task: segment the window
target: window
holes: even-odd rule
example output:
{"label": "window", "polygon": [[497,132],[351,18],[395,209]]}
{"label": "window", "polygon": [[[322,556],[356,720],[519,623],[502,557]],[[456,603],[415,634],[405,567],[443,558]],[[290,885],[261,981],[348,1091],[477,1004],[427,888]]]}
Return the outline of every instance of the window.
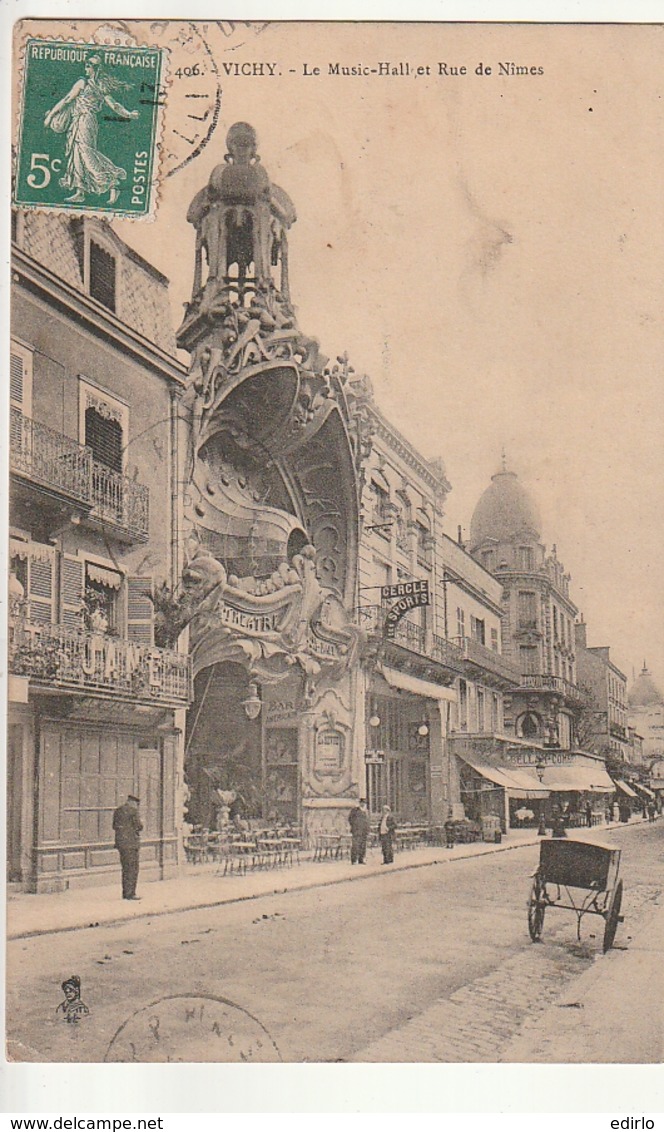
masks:
{"label": "window", "polygon": [[465,680],[459,680],[459,695],[458,706],[459,726],[460,730],[467,730],[468,724],[468,701],[467,686]]}
{"label": "window", "polygon": [[389,494],[388,485],[382,476],[383,484],[377,482],[377,479],[372,478],[370,486],[373,497],[371,524],[374,528],[375,533],[386,539],[390,538],[390,528],[382,525],[390,523],[391,519],[389,512]]}
{"label": "window", "polygon": [[90,296],[112,311],[116,310],[116,264],[115,257],[91,239],[89,246],[89,290]]}
{"label": "window", "polygon": [[480,619],[474,616],[471,616],[471,635],[473,639],[484,645],[485,643],[485,623],[483,619]]}
{"label": "window", "polygon": [[494,550],[487,550],[482,553],[482,563],[485,569],[490,572],[493,570],[494,564]]}
{"label": "window", "polygon": [[477,690],[477,723],[479,732],[483,732],[485,729],[485,693],[483,689],[479,688]]}
{"label": "window", "polygon": [[519,728],[520,736],[527,739],[534,739],[539,733],[540,724],[538,716],[533,713],[527,713],[521,718]]}
{"label": "window", "polygon": [[122,428],[120,422],[103,415],[95,408],[89,407],[85,413],[85,444],[91,448],[94,460],[116,471],[122,472],[123,441]]}
{"label": "window", "polygon": [[491,628],[490,632],[491,638],[491,649],[496,652],[499,652],[499,636],[497,628]]}
{"label": "window", "polygon": [[533,646],[520,646],[519,651],[520,667],[522,675],[534,674],[537,670],[537,649]]}
{"label": "window", "polygon": [[10,397],[12,408],[16,408],[27,416],[31,416],[32,410],[32,388],[33,352],[27,347],[12,340],[10,358]]}
{"label": "window", "polygon": [[491,727],[494,734],[499,732],[500,728],[500,699],[498,693],[492,693],[491,706]]}
{"label": "window", "polygon": [[22,586],[25,604],[23,609],[32,623],[49,624],[54,621],[55,589],[55,551],[52,546],[31,542],[25,538],[10,538],[10,570]]}
{"label": "window", "polygon": [[465,637],[465,612],[462,608],[458,607],[456,612],[457,624],[457,635],[460,639]]}
{"label": "window", "polygon": [[518,565],[520,570],[528,572],[533,571],[533,550],[529,547],[518,547]]}
{"label": "window", "polygon": [[553,610],[553,623],[554,639],[557,640],[559,636],[558,611],[554,605]]}
{"label": "window", "polygon": [[520,591],[518,594],[518,620],[520,628],[537,628],[537,593],[526,591]]}
{"label": "window", "polygon": [[86,629],[112,635],[117,634],[119,627],[119,597],[123,579],[122,575],[116,571],[94,563],[86,562],[84,602]]}

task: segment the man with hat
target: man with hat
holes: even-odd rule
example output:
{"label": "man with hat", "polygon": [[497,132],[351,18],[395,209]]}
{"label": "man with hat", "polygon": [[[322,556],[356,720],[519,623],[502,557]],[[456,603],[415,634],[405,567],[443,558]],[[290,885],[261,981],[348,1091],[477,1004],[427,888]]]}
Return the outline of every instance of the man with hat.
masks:
{"label": "man with hat", "polygon": [[136,887],[139,868],[140,833],[143,828],[138,811],[140,799],[130,794],[126,802],[115,810],[113,816],[113,828],[115,832],[115,847],[119,850],[122,875],[122,891],[123,899],[134,900],[141,899],[136,894]]}
{"label": "man with hat", "polygon": [[349,813],[349,822],[351,830],[351,864],[364,864],[365,860],[370,823],[366,800],[360,799],[358,805]]}

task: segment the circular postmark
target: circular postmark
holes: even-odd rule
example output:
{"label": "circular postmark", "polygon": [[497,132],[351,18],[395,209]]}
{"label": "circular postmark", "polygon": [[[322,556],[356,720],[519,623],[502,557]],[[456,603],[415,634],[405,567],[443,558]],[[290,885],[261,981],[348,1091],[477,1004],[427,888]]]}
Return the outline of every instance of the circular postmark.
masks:
{"label": "circular postmark", "polygon": [[246,1010],[224,998],[206,995],[182,994],[162,997],[135,1012],[119,1028],[113,1037],[104,1058],[105,1062],[215,1062],[260,1063],[282,1061],[277,1045],[263,1025]]}

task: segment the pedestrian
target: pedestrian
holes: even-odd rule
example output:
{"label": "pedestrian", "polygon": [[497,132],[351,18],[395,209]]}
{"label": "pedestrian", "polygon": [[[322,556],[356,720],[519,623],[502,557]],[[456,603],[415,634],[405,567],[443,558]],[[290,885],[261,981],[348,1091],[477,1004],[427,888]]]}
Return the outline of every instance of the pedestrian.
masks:
{"label": "pedestrian", "polygon": [[351,830],[351,864],[364,864],[366,855],[367,843],[370,826],[370,821],[367,809],[367,803],[365,799],[360,799],[358,804],[349,814],[349,822]]}
{"label": "pedestrian", "polygon": [[592,821],[593,814],[591,802],[588,800],[586,803],[585,807],[586,823],[589,828],[592,827],[593,822]]}
{"label": "pedestrian", "polygon": [[555,805],[552,821],[552,838],[565,838],[567,835],[565,825],[566,825],[564,812],[560,805]]}
{"label": "pedestrian", "polygon": [[456,831],[455,824],[451,810],[447,820],[445,823],[444,827],[446,842],[446,848],[453,849],[456,843]]}
{"label": "pedestrian", "polygon": [[139,815],[140,799],[133,795],[128,795],[127,801],[116,809],[113,815],[113,828],[115,832],[115,846],[119,851],[122,874],[122,899],[133,900],[141,899],[136,894],[136,886],[139,869],[140,833],[143,828]]}
{"label": "pedestrian", "polygon": [[648,804],[648,818],[649,822],[655,822],[656,808],[654,802],[650,801]]}
{"label": "pedestrian", "polygon": [[390,806],[386,804],[382,809],[382,814],[379,826],[379,837],[383,858],[383,864],[388,864],[393,863],[394,858],[393,854],[394,850],[394,836],[396,828],[396,822],[392,815]]}

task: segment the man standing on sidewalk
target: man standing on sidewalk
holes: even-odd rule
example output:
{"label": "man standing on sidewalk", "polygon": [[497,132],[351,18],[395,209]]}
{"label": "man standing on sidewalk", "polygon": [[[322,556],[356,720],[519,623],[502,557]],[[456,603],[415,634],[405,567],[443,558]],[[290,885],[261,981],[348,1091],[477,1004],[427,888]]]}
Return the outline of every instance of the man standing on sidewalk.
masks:
{"label": "man standing on sidewalk", "polygon": [[140,838],[140,833],[143,828],[138,811],[140,800],[135,796],[129,795],[126,803],[118,807],[113,813],[113,828],[115,832],[115,847],[119,850],[122,875],[122,899],[135,900],[141,899],[136,894],[136,887],[139,868]]}
{"label": "man standing on sidewalk", "polygon": [[351,829],[351,864],[364,864],[365,860],[370,823],[366,800],[361,798],[358,804],[349,814],[349,822]]}

